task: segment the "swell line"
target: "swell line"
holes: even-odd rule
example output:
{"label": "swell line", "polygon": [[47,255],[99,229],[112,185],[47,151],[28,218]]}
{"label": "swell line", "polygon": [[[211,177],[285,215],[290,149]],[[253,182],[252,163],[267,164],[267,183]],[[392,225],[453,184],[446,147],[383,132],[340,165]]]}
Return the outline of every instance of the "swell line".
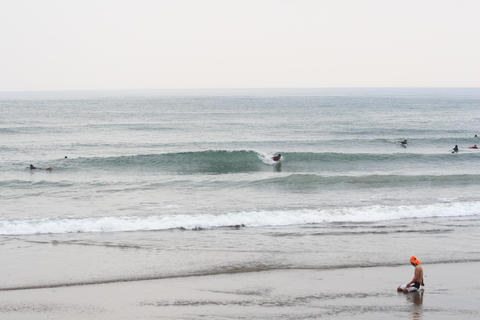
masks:
{"label": "swell line", "polygon": [[[196,151],[172,153],[148,154],[140,154],[124,156],[98,157],[85,157],[53,160],[37,164],[41,167],[47,167],[51,166],[56,170],[104,170],[111,171],[132,169],[133,170],[151,170],[181,174],[215,174],[240,173],[262,171],[269,171],[274,162],[271,158],[274,154],[268,154],[251,150],[206,150],[204,151]],[[452,155],[450,152],[426,154],[420,153],[349,153],[327,152],[281,152],[283,160],[289,171],[316,170],[329,166],[368,164],[375,167],[380,163],[385,163],[391,165],[396,165],[408,163],[415,164],[441,164],[447,162],[471,161],[480,157],[480,152],[473,153],[469,152]]]}

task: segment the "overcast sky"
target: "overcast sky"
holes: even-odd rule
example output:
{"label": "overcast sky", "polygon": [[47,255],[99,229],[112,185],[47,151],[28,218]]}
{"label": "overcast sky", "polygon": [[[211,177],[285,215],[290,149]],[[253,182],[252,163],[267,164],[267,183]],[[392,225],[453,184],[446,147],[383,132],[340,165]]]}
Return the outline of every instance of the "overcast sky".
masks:
{"label": "overcast sky", "polygon": [[480,86],[480,0],[254,0],[175,0],[169,1],[155,0],[41,0],[3,0],[0,4],[0,91],[23,90],[153,89],[170,88],[251,88],[294,87],[394,86]]}

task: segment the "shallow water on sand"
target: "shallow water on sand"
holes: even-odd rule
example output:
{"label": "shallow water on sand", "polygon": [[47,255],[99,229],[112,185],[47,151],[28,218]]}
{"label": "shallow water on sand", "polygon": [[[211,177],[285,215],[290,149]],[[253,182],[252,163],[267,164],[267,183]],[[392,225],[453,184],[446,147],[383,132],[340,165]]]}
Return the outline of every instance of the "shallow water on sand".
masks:
{"label": "shallow water on sand", "polygon": [[405,278],[411,274],[412,268],[408,266],[396,267],[372,267],[320,270],[282,270],[156,280],[29,290],[1,291],[0,313],[13,320],[33,318],[40,319],[131,319],[280,319],[417,319],[477,319],[480,312],[478,297],[480,293],[480,283],[467,276],[476,272],[480,263],[453,263],[425,265],[429,281],[428,288],[419,292],[405,294],[395,292],[395,279]]}

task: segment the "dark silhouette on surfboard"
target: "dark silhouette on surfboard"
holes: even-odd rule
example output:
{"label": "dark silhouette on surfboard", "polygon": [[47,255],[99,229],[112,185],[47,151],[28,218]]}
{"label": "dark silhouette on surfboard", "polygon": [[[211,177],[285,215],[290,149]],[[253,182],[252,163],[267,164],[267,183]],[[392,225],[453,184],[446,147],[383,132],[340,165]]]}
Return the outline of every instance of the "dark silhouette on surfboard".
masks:
{"label": "dark silhouette on surfboard", "polygon": [[29,169],[32,170],[43,170],[50,171],[54,168],[50,166],[46,168],[35,167],[33,164],[30,164]]}
{"label": "dark silhouette on surfboard", "polygon": [[406,148],[408,143],[407,139],[402,139],[404,140],[400,140],[396,141],[403,147]]}

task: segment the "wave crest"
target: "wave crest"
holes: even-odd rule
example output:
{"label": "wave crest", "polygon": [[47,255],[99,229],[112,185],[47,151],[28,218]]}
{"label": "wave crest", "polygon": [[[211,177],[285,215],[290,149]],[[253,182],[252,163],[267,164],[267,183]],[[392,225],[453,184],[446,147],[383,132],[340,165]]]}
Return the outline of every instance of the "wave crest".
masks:
{"label": "wave crest", "polygon": [[[271,158],[273,154],[264,153],[251,150],[208,150],[202,151],[171,153],[105,157],[92,157],[65,159],[47,163],[43,166],[52,166],[57,170],[71,169],[94,170],[117,170],[121,169],[150,170],[180,174],[215,174],[240,173],[262,171],[269,171],[274,163]],[[380,163],[387,163],[394,166],[409,163],[413,165],[428,163],[434,164],[450,162],[454,158],[457,164],[459,160],[472,161],[472,157],[480,157],[480,153],[468,153],[458,154],[453,157],[450,153],[433,154],[398,153],[386,154],[369,153],[295,152],[286,153],[282,152],[282,158],[288,171],[299,172],[312,171],[316,172],[327,167],[335,168],[339,164],[349,165],[376,166]]]}
{"label": "wave crest", "polygon": [[19,220],[6,220],[0,221],[0,235],[16,235],[64,233],[111,232],[146,231],[177,229],[185,229],[194,230],[238,226],[259,227],[297,225],[348,222],[372,222],[398,219],[439,217],[470,216],[480,214],[480,202],[446,203],[417,206],[378,206],[313,210],[315,209],[242,212],[219,214],[179,215],[133,216],[105,217],[72,218],[29,219]]}

